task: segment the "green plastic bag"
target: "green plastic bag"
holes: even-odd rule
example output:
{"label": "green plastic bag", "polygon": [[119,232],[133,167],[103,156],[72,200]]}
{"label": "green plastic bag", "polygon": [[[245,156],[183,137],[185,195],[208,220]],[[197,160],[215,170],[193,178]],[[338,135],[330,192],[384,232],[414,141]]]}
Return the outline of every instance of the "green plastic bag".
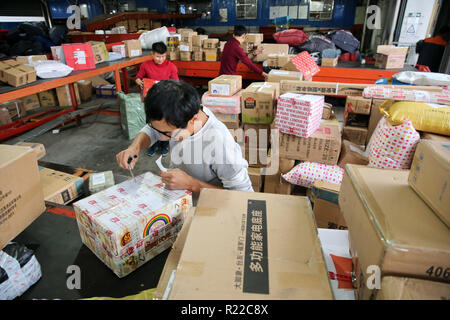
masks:
{"label": "green plastic bag", "polygon": [[129,140],[133,140],[138,133],[146,124],[146,118],[144,104],[142,101],[141,95],[138,93],[134,93],[126,94],[122,92],[118,92],[117,94],[119,98],[120,105],[121,121],[121,125],[125,135],[126,135]]}

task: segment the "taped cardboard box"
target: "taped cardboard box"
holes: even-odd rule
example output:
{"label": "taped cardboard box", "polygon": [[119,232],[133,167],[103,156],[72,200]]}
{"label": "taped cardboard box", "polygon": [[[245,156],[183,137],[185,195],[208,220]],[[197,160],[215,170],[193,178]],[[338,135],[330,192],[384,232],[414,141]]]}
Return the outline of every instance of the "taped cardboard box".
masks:
{"label": "taped cardboard box", "polygon": [[192,46],[202,47],[203,43],[205,39],[208,39],[208,35],[194,35],[192,38]]}
{"label": "taped cardboard box", "polygon": [[93,85],[91,80],[79,80],[81,81],[77,81],[78,88],[81,101],[88,101],[92,97],[93,91]]}
{"label": "taped cardboard box", "polygon": [[[291,59],[291,55],[277,54],[269,54],[267,60],[267,66],[276,68],[280,68],[287,64],[290,60]],[[301,80],[303,79],[299,79],[297,80]]]}
{"label": "taped cardboard box", "polygon": [[324,67],[335,67],[337,66],[339,57],[335,57],[337,58],[322,58],[321,61],[321,66]]}
{"label": "taped cardboard box", "polygon": [[347,224],[340,209],[338,201],[340,185],[330,183],[322,181],[315,181],[311,190],[311,202],[313,202],[313,210],[317,228],[335,229],[344,230],[348,229]]}
{"label": "taped cardboard box", "polygon": [[404,63],[409,49],[408,47],[398,47],[391,45],[379,45],[377,48],[377,52],[375,64],[375,67],[387,69],[399,69],[404,67]]}
{"label": "taped cardboard box", "polygon": [[192,52],[194,53],[203,52],[204,49],[202,47],[198,46],[192,46]]}
{"label": "taped cardboard box", "polygon": [[181,42],[189,43],[191,46],[192,44],[193,37],[198,35],[197,32],[193,31],[185,30],[179,31],[179,32],[181,36]]}
{"label": "taped cardboard box", "polygon": [[57,106],[58,104],[54,89],[52,89],[38,93],[39,100],[41,108],[42,107],[48,107]]}
{"label": "taped cardboard box", "polygon": [[441,282],[403,277],[386,276],[381,279],[381,288],[377,296],[377,300],[450,300],[450,284]]}
{"label": "taped cardboard box", "polygon": [[[58,99],[59,106],[63,107],[67,107],[75,105],[74,104],[71,97],[70,92],[69,85],[65,85],[65,86],[58,87],[56,88],[56,92]],[[81,102],[77,83],[73,83],[77,104],[79,105]]]}
{"label": "taped cardboard box", "polygon": [[203,51],[194,51],[193,54],[193,61],[203,61]]}
{"label": "taped cardboard box", "polygon": [[308,94],[340,95],[362,96],[363,90],[370,85],[364,84],[352,84],[329,82],[300,81],[286,80],[280,80],[280,90],[282,94],[288,92]]}
{"label": "taped cardboard box", "polygon": [[7,66],[2,68],[3,80],[5,82],[12,86],[16,87],[24,85],[36,81],[36,72],[34,68],[23,65],[16,66]]}
{"label": "taped cardboard box", "polygon": [[0,104],[0,109],[6,109],[8,113],[11,120],[16,120],[25,117],[27,113],[27,111],[25,108],[24,102],[24,98],[20,98],[20,99],[11,100]]}
{"label": "taped cardboard box", "polygon": [[6,145],[0,144],[0,181],[2,181],[0,199],[0,250],[19,234],[45,211],[44,196],[41,187],[36,157],[33,150],[27,147]]}
{"label": "taped cardboard box", "polygon": [[[202,189],[195,214],[192,220],[173,280],[172,285],[167,294],[168,300],[189,299],[334,299],[309,202],[306,197],[285,196],[224,190]],[[252,227],[259,240],[251,244]],[[224,237],[232,240],[223,241]]]}
{"label": "taped cardboard box", "polygon": [[265,168],[263,168],[264,178],[264,193],[269,193],[285,195],[289,195],[292,193],[293,185],[288,182],[281,177],[282,174],[280,170],[275,174],[270,174],[272,175],[267,174]]}
{"label": "taped cardboard box", "polygon": [[263,188],[264,178],[263,172],[263,168],[255,168],[249,167],[248,170],[248,174],[251,181],[254,192],[262,192]]}
{"label": "taped cardboard box", "polygon": [[29,111],[34,110],[40,108],[40,103],[39,98],[37,94],[33,94],[19,99],[22,101],[24,109],[28,112]]}
{"label": "taped cardboard box", "polygon": [[135,178],[116,185],[74,203],[74,207],[81,238],[84,244],[119,277],[123,277],[132,272],[160,253],[167,249],[173,244],[187,214],[192,205],[192,197],[190,192],[186,190],[168,190],[162,185],[160,177],[148,172]]}
{"label": "taped cardboard box", "polygon": [[377,290],[371,290],[366,285],[366,279],[374,273],[368,267],[374,265],[380,268],[381,276],[399,275],[436,281],[448,281],[440,270],[447,270],[450,266],[450,230],[433,212],[429,207],[414,191],[408,184],[409,170],[398,170],[371,168],[366,166],[347,165],[341,186],[339,198],[339,204],[347,222],[351,239],[352,253],[357,261],[357,267],[355,272],[359,282],[358,295],[360,299],[376,298]]}
{"label": "taped cardboard box", "polygon": [[60,204],[68,204],[84,194],[83,188],[84,180],[80,177],[63,172],[39,166],[39,173],[43,192],[45,201],[53,202]]}
{"label": "taped cardboard box", "polygon": [[254,82],[241,92],[241,96],[242,120],[244,123],[269,124],[274,120],[275,114],[276,100],[279,95],[279,83],[269,82]]}
{"label": "taped cardboard box", "polygon": [[213,96],[232,96],[236,93],[242,89],[242,75],[222,75],[208,82],[209,95]]}
{"label": "taped cardboard box", "polygon": [[14,145],[31,148],[34,152],[37,160],[38,160],[44,157],[46,154],[45,146],[44,145],[40,143],[28,142],[19,142]]}
{"label": "taped cardboard box", "polygon": [[302,74],[299,72],[292,71],[278,70],[272,69],[268,74],[267,82],[279,82],[282,80],[302,80]]}
{"label": "taped cardboard box", "polygon": [[168,51],[167,54],[168,60],[173,61],[180,60],[180,52],[178,49],[174,51]]}
{"label": "taped cardboard box", "polygon": [[181,52],[191,52],[193,51],[193,47],[192,44],[185,42],[180,42],[178,47],[177,47],[180,51]]}
{"label": "taped cardboard box", "polygon": [[21,64],[29,64],[36,61],[42,61],[47,60],[47,56],[45,55],[30,55],[28,56],[20,56],[16,57],[16,61]]}
{"label": "taped cardboard box", "polygon": [[0,106],[0,126],[2,126],[11,123],[12,121],[11,117],[9,113],[8,109]]}
{"label": "taped cardboard box", "polygon": [[369,121],[369,123],[366,141],[366,145],[368,144],[373,133],[376,127],[383,116],[383,115],[379,109],[379,107],[387,100],[373,99],[372,98],[372,103]]}
{"label": "taped cardboard box", "polygon": [[239,114],[230,114],[218,113],[214,113],[214,114],[218,120],[225,124],[227,128],[232,129],[236,129],[240,128],[240,125]]}
{"label": "taped cardboard box", "polygon": [[372,99],[370,98],[365,98],[358,96],[348,96],[347,95],[345,109],[346,107],[346,112],[351,113],[361,114],[368,115],[371,113]]}
{"label": "taped cardboard box", "polygon": [[287,56],[288,54],[289,49],[289,45],[287,44],[275,44],[263,43],[257,47],[261,47],[262,49],[262,53],[258,54],[255,58],[256,63],[257,62],[262,62],[268,59],[269,55],[272,54],[284,55]]}
{"label": "taped cardboard box", "polygon": [[203,48],[206,49],[215,49],[219,48],[219,39],[217,38],[208,38],[203,41]]}
{"label": "taped cardboard box", "polygon": [[444,223],[450,228],[450,190],[449,186],[450,182],[450,141],[445,142],[436,140],[421,140],[417,146],[414,156],[408,180],[409,184],[424,201],[430,206],[437,216],[441,218]]}
{"label": "taped cardboard box", "polygon": [[192,53],[189,51],[180,51],[180,60],[183,61],[191,61],[192,59]]}
{"label": "taped cardboard box", "polygon": [[338,166],[345,168],[346,163],[347,164],[368,165],[369,159],[367,155],[361,147],[349,141],[344,139],[342,142],[341,152],[338,163]]}
{"label": "taped cardboard box", "polygon": [[122,42],[124,42],[125,46],[126,57],[130,57],[142,56],[142,48],[140,40],[126,40]]}
{"label": "taped cardboard box", "polygon": [[358,145],[365,145],[365,141],[366,143],[368,129],[367,128],[348,126],[344,126],[343,131],[343,139],[345,139]]}
{"label": "taped cardboard box", "polygon": [[339,124],[336,118],[329,120],[322,120],[318,129],[309,138],[303,138],[292,135],[280,133],[279,153],[280,157],[294,160],[298,160],[316,162],[331,165],[337,164],[341,148],[341,136]]}
{"label": "taped cardboard box", "polygon": [[263,42],[264,38],[264,34],[262,33],[248,33],[247,32],[245,41],[247,42],[259,44]]}
{"label": "taped cardboard box", "polygon": [[219,55],[218,47],[214,49],[203,49],[203,53],[205,58],[205,61],[218,61]]}

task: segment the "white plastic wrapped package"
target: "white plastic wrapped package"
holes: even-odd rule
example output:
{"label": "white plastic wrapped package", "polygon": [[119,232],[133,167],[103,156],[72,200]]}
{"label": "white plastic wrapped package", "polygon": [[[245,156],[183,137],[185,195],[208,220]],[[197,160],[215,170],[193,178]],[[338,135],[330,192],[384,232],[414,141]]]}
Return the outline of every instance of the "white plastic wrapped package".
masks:
{"label": "white plastic wrapped package", "polygon": [[151,50],[152,48],[153,43],[160,42],[167,43],[167,39],[170,35],[169,31],[168,31],[167,27],[163,26],[163,27],[152,30],[151,31],[142,33],[139,37],[139,39],[141,42],[142,49],[147,50]]}
{"label": "white plastic wrapped package", "polygon": [[393,78],[401,82],[419,86],[428,86],[426,85],[435,86],[446,86],[450,85],[450,75],[444,74],[442,73],[424,72],[405,71],[393,75]]}
{"label": "white plastic wrapped package", "polygon": [[407,119],[403,119],[403,124],[395,126],[391,125],[384,116],[379,122],[371,138],[367,147],[369,158],[369,166],[385,169],[409,169],[415,152],[416,147],[420,139],[420,134],[415,130],[411,121]]}
{"label": "white plastic wrapped package", "polygon": [[335,184],[341,184],[344,172],[344,169],[336,165],[329,165],[318,163],[305,161],[300,163],[292,169],[287,173],[281,176],[289,183],[309,188],[313,188],[312,187],[315,181],[323,181]]}
{"label": "white plastic wrapped package", "polygon": [[113,61],[118,60],[123,58],[122,54],[118,52],[109,52],[109,59],[106,61],[110,62],[108,61]]}
{"label": "white plastic wrapped package", "polygon": [[12,300],[21,295],[40,279],[42,275],[41,268],[35,256],[33,251],[20,244],[14,242],[10,242],[0,252],[0,300]]}
{"label": "white plastic wrapped package", "polygon": [[35,61],[30,63],[34,68],[38,77],[43,79],[54,78],[64,77],[70,74],[74,69],[65,64],[61,62],[52,60],[42,60],[40,61]]}

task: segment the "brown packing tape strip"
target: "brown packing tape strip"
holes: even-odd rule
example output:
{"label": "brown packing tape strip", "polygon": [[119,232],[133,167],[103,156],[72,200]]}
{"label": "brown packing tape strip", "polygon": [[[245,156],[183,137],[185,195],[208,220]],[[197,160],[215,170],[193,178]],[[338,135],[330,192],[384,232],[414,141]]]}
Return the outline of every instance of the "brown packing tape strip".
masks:
{"label": "brown packing tape strip", "polygon": [[205,264],[204,262],[184,261],[180,261],[177,268],[176,273],[177,275],[181,275],[193,277],[198,277],[202,275],[204,271]]}
{"label": "brown packing tape strip", "polygon": [[217,215],[217,213],[218,209],[216,208],[201,207],[197,207],[195,211],[195,216],[199,216],[212,217]]}

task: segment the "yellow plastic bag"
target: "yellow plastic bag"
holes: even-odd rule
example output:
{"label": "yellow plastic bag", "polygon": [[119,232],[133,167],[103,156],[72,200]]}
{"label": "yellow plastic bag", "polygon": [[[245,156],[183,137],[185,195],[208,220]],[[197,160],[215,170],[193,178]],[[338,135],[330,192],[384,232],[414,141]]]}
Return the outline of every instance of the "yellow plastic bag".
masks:
{"label": "yellow plastic bag", "polygon": [[416,130],[433,133],[450,136],[450,106],[419,102],[399,101],[395,102],[391,100],[388,100],[379,107],[380,111],[386,116],[390,124],[395,126],[403,123],[402,119],[406,118],[410,120]]}
{"label": "yellow plastic bag", "polygon": [[154,294],[156,288],[152,288],[154,289],[150,289],[142,291],[137,294],[123,297],[119,298],[103,297],[95,297],[83,299],[79,299],[82,300],[153,300]]}

